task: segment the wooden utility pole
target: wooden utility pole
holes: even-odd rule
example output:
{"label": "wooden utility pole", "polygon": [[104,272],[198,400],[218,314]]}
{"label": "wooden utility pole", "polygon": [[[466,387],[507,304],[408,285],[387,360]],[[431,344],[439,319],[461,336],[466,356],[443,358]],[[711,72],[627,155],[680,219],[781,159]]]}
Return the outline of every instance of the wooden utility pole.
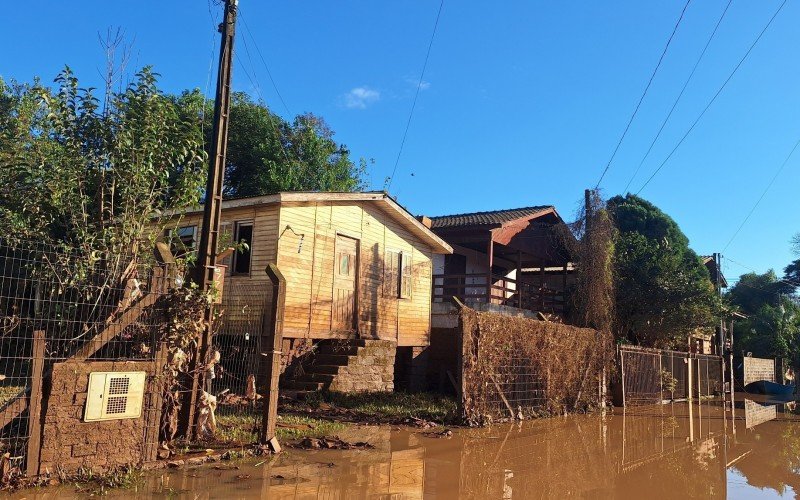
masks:
{"label": "wooden utility pole", "polygon": [[[216,255],[220,226],[224,172],[226,162],[234,37],[238,0],[225,0],[224,19],[220,26],[221,38],[220,52],[214,111],[213,138],[205,194],[204,213],[194,279],[202,292],[208,292],[214,282],[216,267]],[[188,438],[193,438],[196,431],[196,407],[200,390],[205,390],[205,371],[211,340],[213,317],[213,304],[205,310],[205,329],[198,343],[197,355],[191,360],[190,373],[192,378],[190,394],[182,406],[181,424],[179,432]]]}

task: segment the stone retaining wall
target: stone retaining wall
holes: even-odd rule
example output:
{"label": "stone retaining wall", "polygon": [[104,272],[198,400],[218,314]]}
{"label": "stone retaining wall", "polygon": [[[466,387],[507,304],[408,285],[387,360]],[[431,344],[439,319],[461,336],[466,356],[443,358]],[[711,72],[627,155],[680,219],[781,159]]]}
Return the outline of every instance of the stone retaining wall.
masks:
{"label": "stone retaining wall", "polygon": [[329,390],[340,392],[386,392],[394,390],[394,366],[396,350],[396,345],[393,341],[379,340],[365,340],[365,346],[358,348],[358,354],[352,357],[346,366],[340,367],[336,376],[330,385]]}

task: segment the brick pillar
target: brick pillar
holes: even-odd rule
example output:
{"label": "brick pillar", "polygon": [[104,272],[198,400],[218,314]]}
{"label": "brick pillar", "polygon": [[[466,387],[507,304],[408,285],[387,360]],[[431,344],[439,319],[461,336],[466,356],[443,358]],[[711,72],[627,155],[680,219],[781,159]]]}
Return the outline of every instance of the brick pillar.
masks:
{"label": "brick pillar", "polygon": [[428,346],[416,346],[412,348],[411,364],[409,372],[409,381],[408,388],[409,392],[420,392],[428,390],[427,377],[429,350]]}

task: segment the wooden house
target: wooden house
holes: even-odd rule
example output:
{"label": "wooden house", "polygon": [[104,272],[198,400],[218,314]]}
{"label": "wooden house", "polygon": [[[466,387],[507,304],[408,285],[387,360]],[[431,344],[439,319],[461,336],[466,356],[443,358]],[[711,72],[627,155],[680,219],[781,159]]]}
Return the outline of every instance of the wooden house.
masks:
{"label": "wooden house", "polygon": [[[222,205],[222,232],[236,242],[246,241],[250,250],[236,252],[222,263],[228,265],[224,286],[223,306],[225,319],[218,335],[219,344],[236,344],[235,354],[245,351],[258,362],[257,348],[241,345],[260,329],[263,314],[272,314],[264,304],[270,304],[271,290],[265,269],[269,263],[275,263],[286,279],[286,290],[283,323],[285,364],[290,364],[294,355],[312,348],[316,354],[313,366],[304,366],[304,377],[290,381],[297,390],[327,388],[347,391],[388,390],[393,387],[394,363],[397,348],[427,347],[430,338],[431,316],[432,262],[435,255],[451,253],[452,248],[384,192],[347,193],[317,193],[293,192],[224,201]],[[168,230],[168,236],[191,249],[196,245],[202,220],[202,206],[183,212],[181,220]]]}
{"label": "wooden house", "polygon": [[564,244],[564,238],[571,237],[555,207],[545,205],[503,210],[420,218],[434,232],[453,247],[453,254],[434,256],[434,303],[448,304],[453,296],[473,306],[488,305],[497,310],[510,308],[537,313],[560,314],[564,312],[566,290],[573,281],[573,264]]}
{"label": "wooden house", "polygon": [[427,227],[453,247],[453,254],[435,255],[433,260],[432,326],[431,343],[427,351],[426,387],[445,391],[450,390],[452,376],[458,377],[457,358],[458,334],[456,317],[452,314],[454,297],[474,309],[501,314],[558,320],[563,316],[568,303],[566,295],[575,282],[574,265],[565,244],[565,238],[572,237],[554,206],[542,205],[512,209],[419,218]]}

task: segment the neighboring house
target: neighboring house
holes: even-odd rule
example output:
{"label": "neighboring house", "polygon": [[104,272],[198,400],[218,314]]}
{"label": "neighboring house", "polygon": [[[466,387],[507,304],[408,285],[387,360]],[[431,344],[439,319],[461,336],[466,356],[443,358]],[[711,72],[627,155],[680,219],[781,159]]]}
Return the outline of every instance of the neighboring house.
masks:
{"label": "neighboring house", "polygon": [[[720,336],[727,337],[727,330],[724,326],[724,322],[722,322],[716,329],[716,334],[717,338],[715,343],[714,335],[704,332],[697,332],[691,336],[691,340],[690,351],[703,354],[719,354],[719,340]],[[701,256],[702,263],[708,270],[712,284],[719,287],[719,289],[728,287],[728,283],[719,266],[714,255],[709,256]]]}
{"label": "neighboring house", "polygon": [[[284,361],[291,362],[294,355],[304,350],[317,353],[313,364],[303,366],[303,376],[291,381],[290,387],[298,390],[327,388],[346,391],[392,390],[396,349],[420,349],[429,344],[431,327],[432,258],[440,254],[450,254],[452,248],[384,192],[350,193],[306,193],[294,192],[224,201],[222,205],[222,232],[231,234],[233,241],[248,243],[249,250],[235,253],[225,260],[229,267],[224,286],[223,308],[227,317],[218,334],[221,344],[250,339],[251,330],[260,330],[261,320],[256,307],[251,307],[254,298],[261,304],[270,304],[271,291],[265,269],[269,263],[275,263],[287,281],[283,321]],[[174,243],[179,239],[191,249],[199,239],[202,207],[184,212],[178,226],[169,231]],[[397,359],[410,363],[412,358],[404,351]],[[223,351],[222,364],[230,362]]]}
{"label": "neighboring house", "polygon": [[435,233],[453,247],[453,254],[434,256],[434,304],[449,304],[454,296],[470,305],[487,305],[492,309],[514,308],[534,312],[562,314],[565,307],[565,291],[573,280],[573,266],[563,243],[565,238],[572,238],[562,219],[553,206],[535,206],[523,208],[420,218]]}
{"label": "neighboring house", "polygon": [[431,344],[427,351],[426,383],[429,388],[448,391],[459,372],[457,368],[457,320],[453,313],[453,297],[457,298],[467,305],[479,310],[555,320],[563,316],[567,304],[566,293],[574,284],[575,277],[573,264],[564,244],[566,238],[573,238],[563,220],[553,206],[535,206],[513,209],[419,218],[431,230],[453,247],[453,254],[433,256],[433,310]]}

